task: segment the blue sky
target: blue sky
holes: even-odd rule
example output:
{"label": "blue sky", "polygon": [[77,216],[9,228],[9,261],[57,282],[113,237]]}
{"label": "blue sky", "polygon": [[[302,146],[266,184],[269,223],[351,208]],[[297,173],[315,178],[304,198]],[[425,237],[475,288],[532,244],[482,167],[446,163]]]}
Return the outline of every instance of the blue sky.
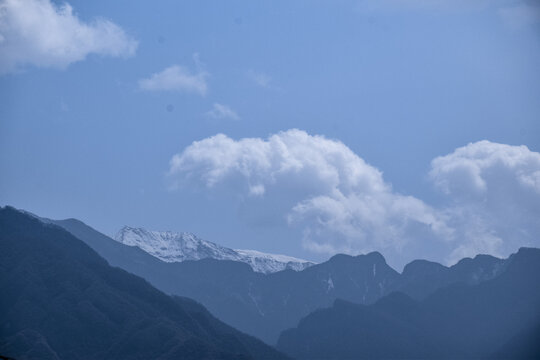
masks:
{"label": "blue sky", "polygon": [[[320,261],[337,252],[356,253],[379,249],[397,267],[417,256],[450,263],[458,257],[487,252],[503,256],[523,245],[540,246],[540,66],[540,8],[536,2],[505,0],[481,1],[409,0],[359,1],[195,2],[69,1],[72,12],[61,3],[42,0],[1,0],[0,29],[0,202],[53,218],[75,217],[112,236],[123,224],[157,230],[189,231],[226,246],[287,254]],[[344,184],[366,175],[370,186]],[[302,171],[282,171],[293,160]],[[272,144],[282,143],[290,157]],[[176,169],[170,162],[176,154],[179,163]],[[339,174],[338,180],[326,176],[327,172]],[[195,152],[192,142],[202,141]]]}

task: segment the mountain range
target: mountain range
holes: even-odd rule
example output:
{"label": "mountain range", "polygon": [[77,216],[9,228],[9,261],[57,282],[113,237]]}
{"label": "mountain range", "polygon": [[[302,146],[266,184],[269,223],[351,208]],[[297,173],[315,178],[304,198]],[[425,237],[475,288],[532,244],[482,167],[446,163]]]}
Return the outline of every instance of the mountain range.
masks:
{"label": "mountain range", "polygon": [[236,330],[216,319],[202,306],[190,299],[168,296],[153,287],[146,281],[121,269],[112,267],[87,245],[60,227],[45,223],[9,207],[0,208],[0,287],[2,291],[0,298],[0,354],[18,359],[249,359],[285,359],[286,357],[260,341]]}
{"label": "mountain range", "polygon": [[[45,275],[52,269],[55,276],[29,284],[27,288],[39,287],[42,282],[54,284],[55,279],[63,280],[62,269],[74,273],[81,270],[61,263],[59,268],[53,267],[56,261],[40,259],[62,259],[55,251],[61,250],[66,258],[79,256],[68,254],[72,250],[62,242],[56,243],[51,239],[66,236],[66,232],[56,233],[62,228],[71,234],[70,242],[84,242],[111,265],[141,277],[168,295],[159,294],[190,311],[195,308],[204,315],[205,324],[229,330],[241,344],[251,343],[256,348],[228,347],[214,330],[207,330],[218,337],[205,339],[205,357],[226,357],[235,352],[249,358],[279,357],[283,353],[299,359],[425,358],[538,358],[540,339],[540,287],[537,279],[540,272],[540,250],[523,248],[505,260],[485,255],[463,259],[451,267],[424,260],[416,260],[406,265],[401,273],[392,269],[379,252],[355,256],[339,254],[322,263],[313,265],[299,271],[289,269],[268,273],[258,272],[245,262],[210,258],[165,262],[143,250],[141,246],[129,246],[104,235],[76,219],[55,220],[33,217],[8,208],[8,213],[14,212],[39,224],[44,228],[26,224],[19,230],[23,235],[19,241],[34,237],[40,238],[52,228],[56,231],[41,248],[32,241],[27,247],[28,253],[35,245],[40,253],[34,256]],[[0,338],[0,349],[7,343],[12,349],[25,348],[22,344],[35,344],[34,348],[44,349],[42,338],[8,329]],[[4,261],[12,267],[25,251],[8,252]],[[280,353],[229,327],[220,321],[277,347]],[[166,358],[176,346],[168,342],[157,354]],[[10,229],[8,221],[0,224],[0,232],[5,240],[5,228]],[[40,327],[37,331],[51,347],[45,330]],[[74,286],[62,283],[62,293],[70,292]],[[168,316],[162,305],[145,304],[144,306],[158,306],[164,318]],[[86,300],[93,306],[100,301],[98,296]],[[26,322],[12,310],[13,321]],[[25,297],[23,304],[31,304],[37,297]],[[135,286],[152,286],[139,279]],[[134,305],[133,313],[140,317],[139,309]],[[217,349],[223,350],[225,355],[215,356]],[[117,284],[107,283],[111,292]],[[107,316],[113,316],[115,311],[108,309]],[[115,325],[122,332],[124,323]],[[56,304],[55,298],[43,298]],[[47,253],[44,246],[55,248]],[[16,287],[13,281],[6,288]],[[37,314],[36,310],[30,309],[29,314]]]}
{"label": "mountain range", "polygon": [[253,250],[231,249],[200,238],[193,234],[185,232],[151,231],[141,228],[136,228],[125,226],[115,236],[116,241],[129,246],[137,246],[151,255],[166,262],[181,262],[187,260],[199,260],[207,258],[219,260],[229,260],[247,263],[255,272],[270,273],[288,269],[300,271],[314,264],[313,262],[283,255],[265,253]]}
{"label": "mountain range", "polygon": [[240,330],[257,337],[270,344],[276,344],[282,331],[296,326],[301,319],[316,310],[332,306],[336,298],[359,304],[372,304],[384,296],[399,291],[416,300],[421,300],[441,288],[458,283],[474,285],[493,278],[503,271],[507,261],[486,255],[478,255],[474,259],[466,258],[450,267],[424,260],[416,260],[405,266],[403,272],[399,273],[390,267],[380,253],[374,252],[366,255],[352,256],[340,254],[320,264],[315,264],[301,271],[286,270],[267,274],[256,272],[243,262],[206,258],[198,261],[164,262],[135,246],[124,245],[100,233],[78,220],[69,219],[57,221],[48,220],[64,228],[89,245],[112,265],[117,266],[144,278],[161,290],[169,294],[188,297],[200,302],[216,317]]}
{"label": "mountain range", "polygon": [[395,292],[370,305],[361,305],[342,300],[336,300],[331,308],[317,310],[301,320],[298,326],[282,333],[276,347],[297,359],[384,359],[407,358],[494,359],[537,359],[540,352],[540,284],[538,277],[540,273],[540,249],[522,248],[505,262],[505,269],[498,276],[473,286],[461,282],[441,288],[422,300],[418,301],[400,292]]}

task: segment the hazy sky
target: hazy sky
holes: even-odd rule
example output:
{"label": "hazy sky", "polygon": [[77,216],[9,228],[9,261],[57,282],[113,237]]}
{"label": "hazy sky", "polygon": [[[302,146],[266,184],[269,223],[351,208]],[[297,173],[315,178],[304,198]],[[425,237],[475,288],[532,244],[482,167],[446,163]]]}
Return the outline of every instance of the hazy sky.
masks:
{"label": "hazy sky", "polygon": [[397,267],[416,257],[448,262],[480,252],[505,256],[523,246],[540,246],[540,5],[537,1],[491,0],[237,1],[97,1],[0,0],[0,202],[53,218],[75,217],[112,236],[123,225],[146,227],[151,230],[188,231],[226,246],[281,253],[320,261],[337,252],[360,253],[378,249]]}

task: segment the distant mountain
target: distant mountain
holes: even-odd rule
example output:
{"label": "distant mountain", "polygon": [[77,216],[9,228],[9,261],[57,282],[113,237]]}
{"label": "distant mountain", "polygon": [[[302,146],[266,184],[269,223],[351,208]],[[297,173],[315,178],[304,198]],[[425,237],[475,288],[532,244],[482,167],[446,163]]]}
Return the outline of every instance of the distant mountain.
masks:
{"label": "distant mountain", "polygon": [[399,283],[392,291],[400,291],[416,299],[422,299],[438,289],[452,284],[461,282],[470,285],[474,285],[493,278],[500,274],[505,268],[506,261],[489,255],[477,255],[474,259],[468,258],[464,258],[450,268],[437,263],[424,260],[416,260],[406,265],[401,275]]}
{"label": "distant mountain", "polygon": [[255,272],[246,263],[209,259],[171,263],[166,263],[134,246],[126,246],[100,233],[76,219],[71,219],[56,221],[43,219],[61,226],[86,243],[107,260],[111,265],[120,267],[145,279],[164,292],[192,298],[201,303],[221,320],[270,344],[275,344],[281,332],[286,329],[297,326],[299,320],[317,309],[330,307],[337,298],[360,304],[372,304],[382,297],[396,291],[402,292],[417,300],[423,299],[440,288],[459,283],[474,285],[495,277],[504,271],[507,261],[484,255],[480,255],[471,260],[467,258],[450,267],[423,260],[416,260],[406,266],[401,275],[387,265],[382,255],[378,253],[357,256],[337,255],[326,262],[314,265],[302,271],[286,270],[268,274]]}
{"label": "distant mountain", "polygon": [[[361,359],[460,358],[474,359],[479,358],[540,359],[540,286],[537,278],[540,273],[540,249],[522,249],[508,259],[502,271],[495,277],[489,272],[489,278],[474,285],[457,283],[438,290],[421,301],[417,301],[402,293],[394,293],[382,298],[373,305],[363,305],[337,300],[331,308],[316,311],[301,320],[297,327],[283,332],[276,347],[297,359]],[[478,262],[488,265],[494,260],[482,256]],[[461,271],[472,264],[470,260],[460,266]],[[428,264],[422,264],[433,268],[435,274],[442,269]]]}
{"label": "distant mountain", "polygon": [[41,222],[12,208],[0,208],[0,325],[0,351],[2,355],[18,359],[255,359],[278,359],[286,357],[265,344],[226,325],[213,317],[199,304],[186,298],[170,297],[155,289],[144,280],[117,268],[113,268],[89,247],[71,234],[57,226]]}
{"label": "distant mountain", "polygon": [[287,269],[300,271],[314,264],[313,262],[283,255],[271,254],[264,253],[253,250],[248,250],[230,249],[208,241],[199,238],[194,234],[183,232],[179,233],[166,231],[149,231],[142,228],[135,228],[124,226],[117,234],[114,240],[129,246],[136,246],[150,254],[166,262],[181,262],[187,260],[199,260],[207,258],[219,260],[228,260],[242,262],[246,263],[251,266],[254,271],[264,273],[271,273]]}
{"label": "distant mountain", "polygon": [[86,243],[106,259],[111,265],[120,267],[144,278],[166,293],[190,297],[200,302],[221,320],[245,332],[255,336],[271,344],[275,343],[281,331],[296,325],[302,317],[319,308],[330,306],[337,297],[357,302],[374,302],[391,289],[399,274],[389,267],[382,256],[376,253],[354,257],[346,255],[337,255],[325,263],[312,266],[302,271],[287,270],[269,274],[256,273],[247,264],[235,261],[217,260],[209,258],[196,261],[187,260],[182,262],[166,263],[149,254],[137,247],[124,245],[109,238],[76,219],[56,220],[41,219],[61,226]]}

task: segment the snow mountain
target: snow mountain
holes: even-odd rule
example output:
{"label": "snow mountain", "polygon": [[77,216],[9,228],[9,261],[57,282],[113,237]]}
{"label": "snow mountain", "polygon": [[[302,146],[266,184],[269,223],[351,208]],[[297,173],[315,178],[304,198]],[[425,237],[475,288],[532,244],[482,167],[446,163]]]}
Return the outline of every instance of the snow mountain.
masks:
{"label": "snow mountain", "polygon": [[197,260],[208,258],[219,260],[229,260],[247,263],[254,271],[264,273],[272,273],[287,269],[300,271],[314,264],[313,262],[284,255],[270,254],[252,250],[231,249],[202,239],[193,234],[185,232],[151,231],[141,228],[136,228],[125,226],[114,236],[116,241],[129,246],[136,246],[153,256],[165,262],[180,262],[188,260]]}

